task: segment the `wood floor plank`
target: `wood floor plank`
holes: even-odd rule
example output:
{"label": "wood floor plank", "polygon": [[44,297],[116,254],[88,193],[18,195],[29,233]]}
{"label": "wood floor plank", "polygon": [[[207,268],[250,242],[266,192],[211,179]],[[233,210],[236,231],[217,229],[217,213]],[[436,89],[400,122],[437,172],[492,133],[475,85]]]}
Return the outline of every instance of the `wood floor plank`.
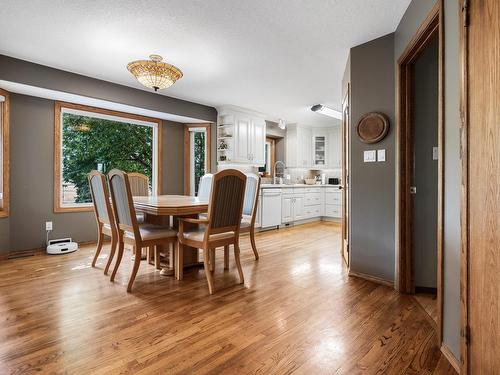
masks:
{"label": "wood floor plank", "polygon": [[106,246],[95,268],[90,267],[94,246],[84,246],[78,252],[61,256],[37,256],[0,262],[0,374],[58,373],[81,374],[354,374],[439,374],[453,374],[440,354],[434,331],[414,300],[387,287],[357,278],[349,278],[340,254],[340,227],[330,223],[312,223],[304,225],[256,234],[256,239],[261,257],[255,262],[248,238],[242,237],[241,246],[245,285],[239,285],[237,271],[231,256],[229,270],[223,270],[223,252],[218,252],[214,277],[216,294],[209,296],[203,269],[195,268],[187,271],[183,281],[161,276],[153,265],[141,264],[132,295],[125,290],[131,268],[130,253],[125,255],[114,283],[102,274],[102,268],[108,258]]}

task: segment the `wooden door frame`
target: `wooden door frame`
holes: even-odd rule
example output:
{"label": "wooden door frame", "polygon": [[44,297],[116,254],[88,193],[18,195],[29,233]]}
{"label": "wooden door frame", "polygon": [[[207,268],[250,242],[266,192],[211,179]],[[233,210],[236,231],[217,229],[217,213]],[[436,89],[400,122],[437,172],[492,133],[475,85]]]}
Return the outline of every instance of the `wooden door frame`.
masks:
{"label": "wooden door frame", "polygon": [[[350,83],[347,84],[347,89],[342,102],[342,130],[341,134],[342,140],[342,183],[343,187],[342,198],[342,212],[341,227],[342,233],[341,254],[343,258],[344,244],[344,239],[348,234],[350,214],[346,216],[347,211],[347,207],[351,208],[347,201],[349,189],[348,178],[347,172],[349,168],[347,163],[350,158],[346,158],[346,152],[348,152],[345,147],[346,143],[349,144],[350,138],[349,139],[350,121]],[[350,261],[349,240],[348,242],[348,253],[347,268],[350,269]],[[346,110],[347,112],[347,120],[343,117]]]}
{"label": "wooden door frame", "polygon": [[460,271],[460,303],[461,309],[460,332],[460,373],[465,375],[469,374],[469,334],[468,330],[469,324],[469,304],[470,300],[469,289],[470,282],[469,265],[470,249],[469,224],[469,131],[469,65],[468,61],[469,53],[468,9],[462,5],[459,17],[459,24],[460,34],[459,38],[460,78],[460,149],[461,169],[462,173],[461,180],[461,212],[460,216],[461,228],[461,248]]}
{"label": "wooden door frame", "polygon": [[266,137],[266,144],[268,141],[271,145],[271,151],[270,149],[271,156],[271,160],[268,161],[271,163],[270,166],[269,171],[270,169],[270,175],[273,176],[274,174],[274,167],[276,160],[276,139],[271,137]]}
{"label": "wooden door frame", "polygon": [[413,64],[435,36],[439,38],[438,66],[439,73],[438,84],[438,186],[437,229],[437,333],[439,346],[442,342],[443,278],[443,233],[444,152],[444,39],[443,0],[439,0],[419,28],[398,60],[397,67],[397,177],[397,233],[396,258],[396,288],[403,293],[413,293],[414,289],[413,270],[413,222],[412,218],[413,208],[413,201],[410,191],[412,180],[412,168],[413,112]]}
{"label": "wooden door frame", "polygon": [[194,128],[206,128],[206,147],[207,151],[205,156],[207,173],[211,172],[211,123],[203,123],[199,124],[184,124],[184,195],[190,195],[190,134],[189,129]]}

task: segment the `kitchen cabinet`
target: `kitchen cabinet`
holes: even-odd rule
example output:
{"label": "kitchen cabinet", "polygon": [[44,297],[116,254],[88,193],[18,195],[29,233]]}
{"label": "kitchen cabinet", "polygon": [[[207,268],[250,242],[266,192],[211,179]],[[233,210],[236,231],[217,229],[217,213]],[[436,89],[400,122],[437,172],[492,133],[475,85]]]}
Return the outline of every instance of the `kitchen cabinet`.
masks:
{"label": "kitchen cabinet", "polygon": [[227,106],[219,108],[217,132],[217,159],[218,163],[234,164],[242,164],[254,166],[264,166],[265,160],[266,124],[264,118],[250,111],[246,111],[242,109]]}
{"label": "kitchen cabinet", "polygon": [[312,167],[319,169],[324,169],[328,167],[327,163],[328,149],[329,141],[326,133],[323,132],[313,131],[312,142]]}
{"label": "kitchen cabinet", "polygon": [[329,132],[328,137],[328,145],[327,160],[327,164],[329,169],[340,169],[342,166],[341,161],[342,163],[342,132],[340,127],[336,127]]}
{"label": "kitchen cabinet", "polygon": [[310,168],[312,165],[312,129],[292,124],[287,126],[286,141],[286,166],[292,168]]}
{"label": "kitchen cabinet", "polygon": [[282,215],[281,219],[282,223],[287,223],[302,220],[306,218],[305,208],[304,203],[304,195],[301,191],[300,193],[284,194],[282,197]]}
{"label": "kitchen cabinet", "polygon": [[334,218],[342,218],[342,191],[337,188],[329,187],[325,187],[325,215],[323,216]]}

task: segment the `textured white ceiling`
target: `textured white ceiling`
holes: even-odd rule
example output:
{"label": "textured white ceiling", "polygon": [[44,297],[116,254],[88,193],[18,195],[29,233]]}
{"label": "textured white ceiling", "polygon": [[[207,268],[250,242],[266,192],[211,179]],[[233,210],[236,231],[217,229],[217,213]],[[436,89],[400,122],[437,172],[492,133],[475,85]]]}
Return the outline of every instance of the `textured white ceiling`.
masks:
{"label": "textured white ceiling", "polygon": [[0,53],[11,56],[105,80],[144,89],[126,69],[127,62],[145,58],[152,53],[159,54],[184,72],[183,78],[161,94],[215,106],[230,104],[248,108],[268,114],[271,119],[282,118],[289,122],[297,122],[307,125],[327,125],[338,121],[310,111],[310,106],[321,103],[340,110],[341,103],[341,82],[349,48],[394,31],[410,0],[103,0],[30,0],[20,1],[0,0]]}

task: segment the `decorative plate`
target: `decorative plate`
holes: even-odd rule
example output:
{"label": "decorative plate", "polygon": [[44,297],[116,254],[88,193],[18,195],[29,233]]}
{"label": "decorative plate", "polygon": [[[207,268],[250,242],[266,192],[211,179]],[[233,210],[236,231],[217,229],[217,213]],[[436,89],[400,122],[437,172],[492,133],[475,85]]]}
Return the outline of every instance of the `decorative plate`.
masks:
{"label": "decorative plate", "polygon": [[382,140],[386,136],[389,129],[389,120],[386,115],[378,112],[371,112],[364,115],[359,121],[356,128],[357,133],[360,140],[365,143],[370,144],[376,143]]}

